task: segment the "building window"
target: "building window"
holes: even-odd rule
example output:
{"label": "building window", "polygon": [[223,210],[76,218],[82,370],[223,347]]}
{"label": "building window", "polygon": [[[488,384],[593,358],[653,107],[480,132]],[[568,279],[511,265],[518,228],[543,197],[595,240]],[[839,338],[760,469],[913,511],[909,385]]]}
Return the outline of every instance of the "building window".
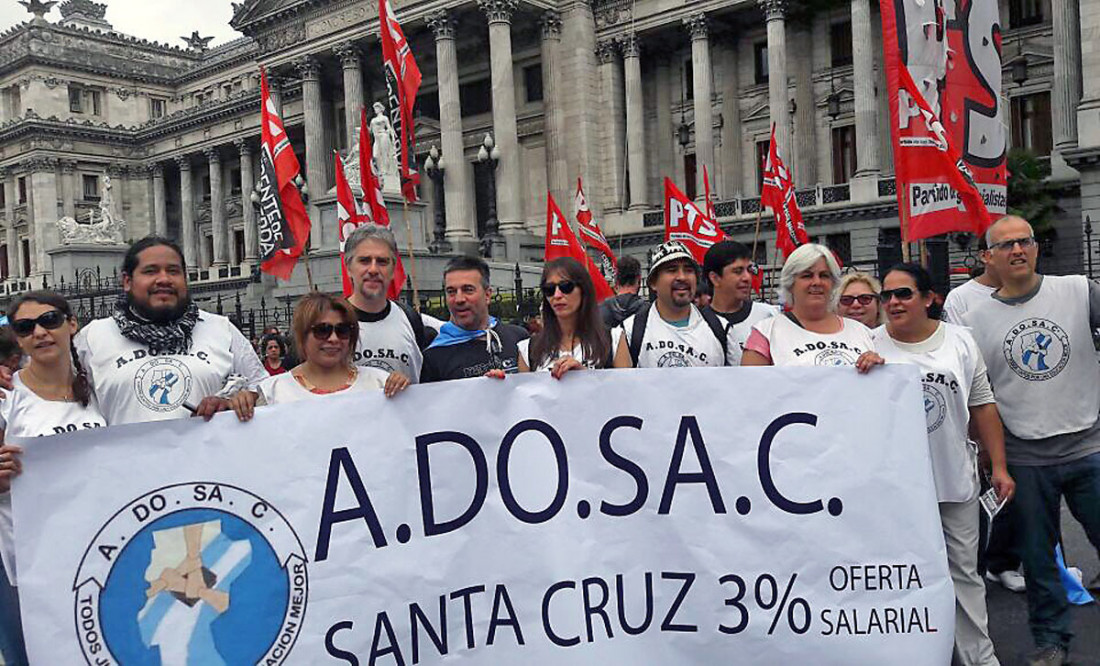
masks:
{"label": "building window", "polygon": [[1009,0],[1009,27],[1014,29],[1043,23],[1043,4],[1042,0]]}
{"label": "building window", "polygon": [[492,109],[492,98],[491,81],[488,77],[480,80],[468,82],[460,85],[459,91],[461,114],[464,117],[490,113]]}
{"label": "building window", "polygon": [[166,114],[166,99],[150,98],[150,117],[155,119],[164,117]]}
{"label": "building window", "polygon": [[1040,156],[1049,156],[1052,150],[1052,123],[1049,91],[1030,95],[1013,97],[1011,103],[1012,141],[1014,147],[1026,149]]}
{"label": "building window", "polygon": [[6,187],[0,182],[0,208],[6,207]]}
{"label": "building window", "polygon": [[203,245],[205,249],[205,265],[208,266],[213,263],[214,253],[214,244],[212,235],[205,235]]}
{"label": "building window", "polygon": [[758,42],[754,44],[754,69],[755,83],[762,84],[769,82],[768,52],[767,41],[763,42]]}
{"label": "building window", "polygon": [[231,96],[233,92],[233,88],[232,83],[228,83],[223,86],[223,97],[227,98]]}
{"label": "building window", "polygon": [[204,201],[209,201],[211,198],[211,186],[209,174],[202,177],[202,192]]}
{"label": "building window", "polygon": [[204,97],[202,93],[194,93],[194,102],[196,106],[198,106],[204,103]]}
{"label": "building window", "polygon": [[689,199],[694,199],[698,196],[697,189],[697,163],[695,154],[686,154],[684,157],[684,170],[685,174],[684,193]]}
{"label": "building window", "polygon": [[856,169],[856,159],[857,151],[854,125],[832,128],[832,146],[833,184],[842,184],[848,182],[854,174]]}
{"label": "building window", "polygon": [[102,116],[102,96],[100,91],[96,90],[89,90],[88,94],[91,104],[91,111],[93,116]]}
{"label": "building window", "polygon": [[757,141],[755,145],[756,147],[756,164],[758,191],[762,191],[763,182],[766,162],[769,154],[770,142],[770,140]]}
{"label": "building window", "polygon": [[5,243],[4,245],[0,245],[0,279],[8,279],[10,275],[9,268],[7,246]]}
{"label": "building window", "polygon": [[22,267],[23,271],[22,276],[30,276],[31,272],[31,262],[30,241],[26,238],[21,239]]}
{"label": "building window", "polygon": [[528,66],[523,69],[523,74],[526,98],[526,102],[530,103],[543,101],[543,81],[541,64]]}
{"label": "building window", "polygon": [[82,193],[84,201],[95,202],[100,201],[99,180],[98,176],[94,175],[84,174],[82,177]]}
{"label": "building window", "polygon": [[74,84],[70,84],[68,88],[69,105],[71,113],[83,113],[83,88]]}
{"label": "building window", "polygon": [[684,90],[683,95],[685,100],[694,100],[694,76],[693,63],[690,57],[684,61],[683,70],[683,80]]}
{"label": "building window", "polygon": [[238,168],[231,169],[230,195],[241,195],[241,170]]}
{"label": "building window", "polygon": [[21,116],[23,111],[21,103],[21,93],[19,84],[14,84],[8,88],[9,94],[10,111],[9,118]]}
{"label": "building window", "polygon": [[852,259],[851,244],[851,236],[849,232],[835,233],[826,235],[825,245],[833,251],[842,264],[846,265],[850,264]]}
{"label": "building window", "polygon": [[25,175],[18,178],[17,184],[18,196],[17,201],[19,205],[27,204],[27,183]]}
{"label": "building window", "polygon": [[853,61],[852,28],[850,21],[849,22],[835,23],[830,26],[831,62],[832,67],[840,67],[852,65]]}
{"label": "building window", "polygon": [[234,249],[234,263],[239,264],[244,262],[245,256],[245,233],[243,229],[236,229],[233,231]]}

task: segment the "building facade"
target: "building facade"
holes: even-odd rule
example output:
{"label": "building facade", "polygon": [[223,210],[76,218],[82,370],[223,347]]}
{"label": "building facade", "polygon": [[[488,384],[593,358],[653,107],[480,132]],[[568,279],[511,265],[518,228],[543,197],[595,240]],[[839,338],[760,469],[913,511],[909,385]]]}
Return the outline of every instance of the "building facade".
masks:
{"label": "building facade", "polygon": [[[616,250],[641,257],[662,238],[662,178],[671,176],[690,196],[702,196],[704,165],[709,174],[721,224],[738,240],[760,239],[759,262],[774,265],[774,229],[758,203],[762,161],[773,121],[812,236],[831,245],[845,263],[863,267],[900,250],[879,10],[870,0],[795,3],[787,0],[468,0],[408,0],[395,8],[424,76],[416,111],[416,143],[423,180],[419,204],[390,203],[399,238],[415,255],[421,289],[438,289],[440,265],[454,251],[482,251],[502,270],[541,259],[547,190],[568,213],[579,176],[598,219]],[[110,25],[108,3],[65,0],[59,21],[41,11],[0,35],[0,276],[7,294],[118,258],[118,248],[65,244],[57,232],[59,218],[94,223],[105,207],[125,223],[128,240],[156,232],[180,240],[195,280],[215,290],[244,282],[255,271],[258,249],[250,197],[258,171],[259,67],[266,67],[273,96],[305,173],[312,217],[312,282],[335,291],[339,285],[333,150],[346,154],[357,142],[360,107],[389,98],[382,74],[376,3],[359,0],[249,0],[235,4],[231,24],[243,37],[212,49],[198,32],[175,47],[117,33]],[[1000,0],[1003,74],[1002,101],[1012,147],[1029,149],[1052,173],[1046,185],[1058,203],[1044,250],[1054,270],[1073,271],[1091,262],[1091,219],[1100,213],[1100,55],[1100,1]],[[973,261],[973,239],[958,235],[928,248],[943,263]],[[304,269],[289,283],[264,282],[249,287],[251,295],[291,295],[308,288]]]}

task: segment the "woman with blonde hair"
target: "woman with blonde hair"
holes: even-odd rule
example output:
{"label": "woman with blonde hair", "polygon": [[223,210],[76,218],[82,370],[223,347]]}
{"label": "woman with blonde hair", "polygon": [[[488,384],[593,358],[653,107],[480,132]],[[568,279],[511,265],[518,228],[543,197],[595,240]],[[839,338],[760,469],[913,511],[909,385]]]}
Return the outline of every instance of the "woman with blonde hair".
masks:
{"label": "woman with blonde hair", "polygon": [[840,279],[839,265],[829,248],[818,244],[805,244],[796,249],[787,259],[780,273],[780,299],[790,310],[756,323],[747,340],[742,358],[742,366],[790,365],[813,366],[853,365],[862,373],[883,361],[875,352],[870,330],[860,322],[841,317],[834,312],[835,295]]}
{"label": "woman with blonde hair", "polygon": [[877,279],[869,274],[857,271],[846,274],[841,280],[837,291],[838,295],[837,312],[843,317],[847,317],[859,321],[869,328],[874,329],[882,324],[882,312],[880,295],[881,285]]}

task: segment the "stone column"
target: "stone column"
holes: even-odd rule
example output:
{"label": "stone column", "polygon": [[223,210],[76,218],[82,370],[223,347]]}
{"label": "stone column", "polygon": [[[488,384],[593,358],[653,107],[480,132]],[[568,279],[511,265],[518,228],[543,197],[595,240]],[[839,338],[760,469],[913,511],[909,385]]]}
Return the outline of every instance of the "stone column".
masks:
{"label": "stone column", "polygon": [[197,235],[194,220],[194,198],[191,163],[188,154],[175,157],[180,173],[180,233],[182,246],[187,264],[196,268],[200,266],[200,257],[197,247]]}
{"label": "stone column", "polygon": [[520,233],[524,228],[522,217],[521,188],[521,171],[515,103],[515,94],[511,32],[511,17],[518,4],[518,0],[478,0],[478,4],[488,18],[491,67],[493,134],[501,155],[496,174],[497,210],[501,233]]}
{"label": "stone column", "polygon": [[569,129],[563,138],[567,170],[570,180],[579,176],[589,182],[589,204],[597,216],[601,213],[601,205],[592,188],[597,184],[599,167],[603,158],[598,138],[601,110],[592,101],[591,91],[598,87],[595,23],[591,0],[575,0],[561,3],[562,33],[561,70],[559,96],[562,100],[563,126]]}
{"label": "stone column", "polygon": [[457,58],[455,43],[455,23],[446,10],[440,10],[429,16],[428,23],[435,33],[442,156],[445,165],[444,180],[446,223],[446,239],[454,244],[472,243],[476,237],[476,216],[473,210],[470,194],[472,190],[471,167],[465,158],[459,91]]}
{"label": "stone column", "polygon": [[813,60],[811,55],[814,51],[814,32],[806,28],[798,28],[793,33],[800,52],[806,53],[803,57],[796,58],[794,62],[795,94],[794,142],[795,146],[795,182],[797,187],[808,188],[818,182],[817,165],[818,150],[816,144],[816,110],[813,87]]}
{"label": "stone column", "polygon": [[276,110],[281,119],[283,115],[282,90],[282,84],[283,78],[271,71],[267,71],[267,79],[269,96],[276,109]]}
{"label": "stone column", "polygon": [[312,202],[328,191],[326,160],[333,159],[326,152],[320,75],[321,65],[313,56],[305,56],[296,63],[302,82],[303,108],[306,149],[306,179],[311,202],[308,213],[313,222],[310,235],[313,249],[321,247],[321,221],[319,209]]}
{"label": "stone column", "polygon": [[154,209],[154,233],[159,236],[166,237],[168,233],[165,186],[163,171],[163,167],[158,161],[151,165],[150,171],[152,180]]}
{"label": "stone column", "polygon": [[713,117],[712,98],[712,79],[708,25],[705,14],[701,12],[683,20],[691,36],[693,79],[693,101],[695,132],[695,145],[697,188],[697,196],[701,198],[705,195],[704,172],[704,165],[709,173],[714,169]]}
{"label": "stone column", "polygon": [[212,267],[217,268],[228,265],[227,236],[222,179],[222,165],[220,152],[216,146],[203,150],[208,161],[210,185],[211,232],[212,236],[214,253],[212,259]]}
{"label": "stone column", "polygon": [[646,151],[640,51],[640,45],[636,34],[629,34],[622,40],[625,86],[626,108],[626,133],[630,204],[630,209],[643,209],[648,207],[647,186]]}
{"label": "stone column", "polygon": [[246,139],[238,139],[234,142],[239,151],[240,165],[242,217],[245,236],[245,262],[254,263],[259,255],[258,231],[255,220],[255,210],[252,204],[251,196],[255,183],[253,172],[253,155],[252,144]]}
{"label": "stone column", "polygon": [[870,5],[868,0],[851,0],[851,19],[852,27],[854,99],[856,134],[857,176],[878,176],[880,168],[878,120],[874,66],[874,44]]}
{"label": "stone column", "polygon": [[657,158],[656,167],[656,191],[660,191],[661,185],[660,180],[661,176],[676,174],[676,165],[675,130],[672,113],[672,89],[679,79],[672,76],[670,62],[668,56],[663,56],[657,61],[655,81],[656,115],[656,136],[651,139],[656,144],[655,149]]}
{"label": "stone column", "polygon": [[571,184],[564,151],[565,131],[562,94],[560,57],[562,25],[560,15],[555,10],[546,10],[540,21],[542,29],[541,52],[541,64],[543,85],[544,129],[548,189],[562,206],[572,198]]}
{"label": "stone column", "polygon": [[6,251],[8,266],[8,278],[20,276],[21,267],[18,262],[18,240],[14,208],[17,194],[15,175],[11,169],[0,169],[0,187],[4,188],[5,235]]}
{"label": "stone column", "polygon": [[729,37],[725,51],[724,70],[722,92],[722,112],[723,118],[722,141],[723,187],[721,193],[725,200],[742,192],[743,171],[742,164],[743,156],[741,122],[738,44],[737,34]]}
{"label": "stone column", "polygon": [[769,105],[771,120],[776,124],[776,138],[783,161],[790,160],[790,124],[788,100],[788,86],[785,29],[785,16],[786,0],[758,0],[766,19],[769,78]]}
{"label": "stone column", "polygon": [[622,73],[619,68],[617,43],[609,39],[598,42],[596,51],[599,65],[601,95],[599,104],[604,132],[604,150],[601,161],[603,166],[602,177],[604,187],[599,190],[603,195],[600,199],[606,209],[619,210],[624,206],[624,157],[625,147],[624,106],[624,87]]}
{"label": "stone column", "polygon": [[62,197],[62,212],[63,216],[74,218],[76,217],[76,201],[77,197],[75,173],[76,166],[76,162],[71,160],[62,160],[60,164],[62,176],[61,187]]}
{"label": "stone column", "polygon": [[[1054,147],[1060,153],[1078,145],[1077,108],[1082,96],[1081,22],[1079,0],[1052,0],[1054,74],[1051,104],[1053,115]],[[1095,47],[1090,43],[1090,49]]]}
{"label": "stone column", "polygon": [[361,63],[361,54],[358,46],[353,42],[347,42],[337,46],[333,51],[341,61],[344,86],[345,118],[347,142],[349,149],[357,144],[358,139],[357,128],[360,123],[361,115],[360,110],[363,105],[363,93]]}
{"label": "stone column", "polygon": [[58,198],[57,175],[58,161],[54,158],[41,158],[32,160],[28,164],[30,224],[28,231],[33,240],[31,273],[35,275],[50,273],[51,261],[46,251],[56,244],[56,223],[59,217],[57,202]]}

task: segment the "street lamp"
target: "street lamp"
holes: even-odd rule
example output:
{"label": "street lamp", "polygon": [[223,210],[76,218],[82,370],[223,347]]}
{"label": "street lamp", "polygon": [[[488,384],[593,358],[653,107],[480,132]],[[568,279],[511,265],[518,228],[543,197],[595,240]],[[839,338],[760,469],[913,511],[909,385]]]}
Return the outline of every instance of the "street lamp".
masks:
{"label": "street lamp", "polygon": [[1090,215],[1086,215],[1084,230],[1085,238],[1086,236],[1087,260],[1088,277],[1089,275],[1090,279],[1093,275],[1092,250],[1092,244],[1091,237],[1093,232]]}
{"label": "street lamp", "polygon": [[430,248],[433,253],[445,253],[450,251],[450,245],[445,239],[445,199],[444,176],[445,167],[442,163],[440,151],[436,145],[432,145],[424,164],[426,173],[433,183],[434,187],[434,220],[433,241]]}
{"label": "street lamp", "polygon": [[486,238],[491,239],[499,235],[497,215],[496,186],[495,170],[500,160],[500,153],[490,133],[486,134],[477,155],[477,161],[489,172],[488,185],[488,218],[486,222]]}

